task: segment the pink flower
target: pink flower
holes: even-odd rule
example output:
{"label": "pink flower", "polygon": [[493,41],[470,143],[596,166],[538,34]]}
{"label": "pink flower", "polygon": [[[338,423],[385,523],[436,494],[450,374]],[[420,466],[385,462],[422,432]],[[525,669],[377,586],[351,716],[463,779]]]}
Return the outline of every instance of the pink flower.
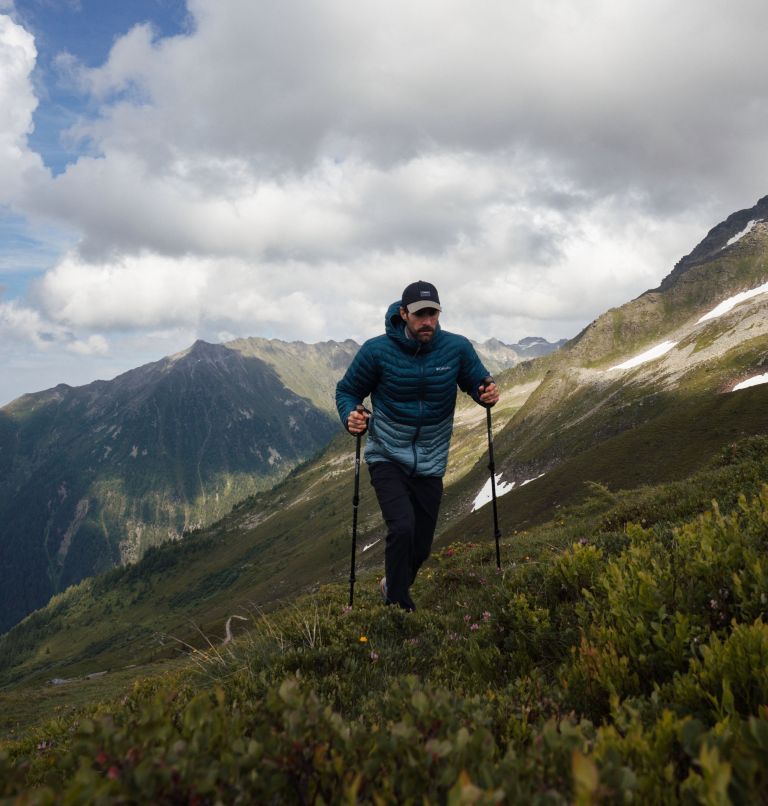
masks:
{"label": "pink flower", "polygon": [[483,612],[482,617],[483,621],[489,621],[491,617],[491,613],[487,611]]}
{"label": "pink flower", "polygon": [[473,631],[476,631],[480,629],[479,625],[477,623],[473,623],[470,628],[472,632]]}
{"label": "pink flower", "polygon": [[376,662],[379,658],[379,657],[378,653],[372,650],[370,654],[370,657],[373,662]]}

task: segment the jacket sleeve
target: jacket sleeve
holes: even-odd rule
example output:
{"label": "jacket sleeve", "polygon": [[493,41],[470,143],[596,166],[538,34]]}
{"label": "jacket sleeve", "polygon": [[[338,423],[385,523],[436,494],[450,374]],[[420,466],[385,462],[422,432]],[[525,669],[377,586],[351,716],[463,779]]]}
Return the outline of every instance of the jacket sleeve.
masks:
{"label": "jacket sleeve", "polygon": [[471,395],[474,400],[481,405],[485,405],[479,400],[479,387],[487,377],[491,375],[481,361],[471,343],[465,339],[463,344],[463,348],[461,354],[461,362],[460,373],[458,379],[458,385],[463,391]]}
{"label": "jacket sleeve", "polygon": [[337,383],[335,400],[338,413],[343,426],[346,430],[349,415],[375,388],[378,377],[377,364],[373,350],[368,344],[364,344],[358,352],[341,380]]}

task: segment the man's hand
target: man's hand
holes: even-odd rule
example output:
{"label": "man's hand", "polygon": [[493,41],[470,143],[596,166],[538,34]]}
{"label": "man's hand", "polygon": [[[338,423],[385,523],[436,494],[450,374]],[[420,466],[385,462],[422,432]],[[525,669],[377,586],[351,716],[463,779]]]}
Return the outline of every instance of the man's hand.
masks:
{"label": "man's hand", "polygon": [[482,403],[487,406],[494,406],[498,401],[500,396],[498,388],[492,379],[487,379],[484,384],[480,385],[479,389],[480,393],[479,398]]}
{"label": "man's hand", "polygon": [[358,408],[350,413],[348,418],[347,427],[350,433],[356,435],[364,433],[367,429],[367,421],[370,416],[370,412],[366,411],[362,406],[358,406]]}

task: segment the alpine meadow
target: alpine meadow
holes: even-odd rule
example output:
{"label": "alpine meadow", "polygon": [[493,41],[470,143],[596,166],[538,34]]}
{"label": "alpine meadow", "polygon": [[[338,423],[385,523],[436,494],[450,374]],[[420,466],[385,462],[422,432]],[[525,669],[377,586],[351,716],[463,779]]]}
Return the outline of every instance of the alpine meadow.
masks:
{"label": "alpine meadow", "polygon": [[353,340],[309,344],[252,338],[193,347],[109,381],[26,395],[0,409],[0,539],[3,633],[0,637],[0,796],[10,803],[463,803],[587,804],[768,803],[768,289],[768,196],[722,221],[652,290],[603,314],[565,344],[530,338],[512,346],[493,340],[475,346],[503,391],[492,415],[502,563],[497,569],[491,515],[485,412],[468,399],[459,402],[435,548],[412,590],[420,608],[412,614],[380,603],[385,528],[364,470],[357,531],[357,586],[354,607],[347,607],[355,443],[333,417],[332,390],[359,348]]}

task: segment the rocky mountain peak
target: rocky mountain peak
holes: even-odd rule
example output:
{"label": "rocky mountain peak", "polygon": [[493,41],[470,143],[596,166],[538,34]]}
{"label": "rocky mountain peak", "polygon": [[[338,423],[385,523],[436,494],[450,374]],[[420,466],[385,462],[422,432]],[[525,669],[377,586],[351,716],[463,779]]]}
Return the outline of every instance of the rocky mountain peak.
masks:
{"label": "rocky mountain peak", "polygon": [[759,200],[753,207],[737,211],[711,229],[700,243],[677,263],[671,273],[664,278],[658,290],[665,290],[676,283],[680,276],[693,267],[711,258],[736,243],[749,232],[752,227],[761,222],[768,222],[768,194]]}

